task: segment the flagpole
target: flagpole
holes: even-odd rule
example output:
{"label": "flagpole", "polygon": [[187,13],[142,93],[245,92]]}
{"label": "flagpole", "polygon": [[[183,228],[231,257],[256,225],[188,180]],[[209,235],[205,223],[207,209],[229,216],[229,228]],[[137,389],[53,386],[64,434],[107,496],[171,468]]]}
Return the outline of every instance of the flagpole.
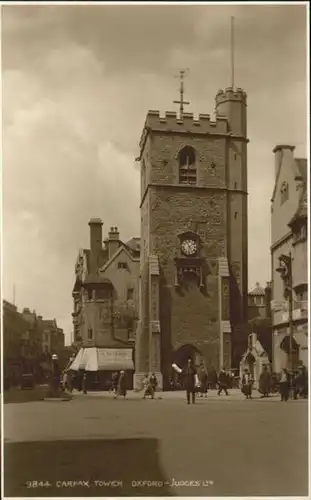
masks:
{"label": "flagpole", "polygon": [[234,18],[235,17],[231,16],[231,86],[233,90],[234,88],[234,65],[234,24]]}

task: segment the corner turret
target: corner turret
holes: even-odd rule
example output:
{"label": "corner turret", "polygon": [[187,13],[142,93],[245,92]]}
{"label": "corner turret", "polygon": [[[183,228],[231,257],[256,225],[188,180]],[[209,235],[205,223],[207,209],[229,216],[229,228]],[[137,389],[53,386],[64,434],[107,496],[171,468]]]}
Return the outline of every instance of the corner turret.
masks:
{"label": "corner turret", "polygon": [[246,118],[247,94],[240,88],[234,89],[229,87],[224,90],[219,90],[216,96],[216,115],[226,116],[228,118],[229,130],[232,134],[247,138],[247,122]]}

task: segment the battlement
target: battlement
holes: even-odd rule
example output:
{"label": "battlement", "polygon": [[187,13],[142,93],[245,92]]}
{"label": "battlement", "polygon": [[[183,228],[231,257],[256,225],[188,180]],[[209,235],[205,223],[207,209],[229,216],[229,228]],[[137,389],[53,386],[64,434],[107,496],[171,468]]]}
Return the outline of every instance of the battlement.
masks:
{"label": "battlement", "polygon": [[217,116],[215,121],[211,120],[210,114],[200,114],[196,118],[193,113],[184,113],[182,118],[179,118],[176,112],[166,111],[164,115],[160,115],[160,111],[154,110],[150,110],[147,114],[144,130],[140,144],[142,145],[146,130],[152,130],[160,132],[180,133],[213,134],[226,134],[228,131],[228,121],[227,117],[219,115]]}
{"label": "battlement", "polygon": [[234,101],[238,101],[246,104],[247,102],[247,94],[240,88],[236,88],[235,90],[231,87],[229,87],[224,90],[220,90],[217,92],[216,99],[216,105],[220,103],[225,102],[229,100]]}

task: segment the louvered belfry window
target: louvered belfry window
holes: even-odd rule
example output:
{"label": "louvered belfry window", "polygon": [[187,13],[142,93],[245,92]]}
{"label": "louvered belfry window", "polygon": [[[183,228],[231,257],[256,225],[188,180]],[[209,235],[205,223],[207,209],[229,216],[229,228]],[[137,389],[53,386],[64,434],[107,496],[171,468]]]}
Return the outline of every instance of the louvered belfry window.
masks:
{"label": "louvered belfry window", "polygon": [[192,147],[186,146],[179,153],[179,184],[196,184],[197,180],[196,158],[195,151]]}

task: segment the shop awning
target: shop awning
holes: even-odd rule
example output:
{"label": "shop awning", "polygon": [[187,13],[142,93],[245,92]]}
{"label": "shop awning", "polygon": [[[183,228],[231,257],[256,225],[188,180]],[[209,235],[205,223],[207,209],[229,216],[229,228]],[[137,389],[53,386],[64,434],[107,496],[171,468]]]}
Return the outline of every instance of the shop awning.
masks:
{"label": "shop awning", "polygon": [[122,349],[102,348],[91,347],[87,348],[81,348],[76,357],[68,369],[76,371],[80,370],[93,371],[104,370],[109,371],[130,370],[134,370],[134,366],[132,356],[132,349]]}

